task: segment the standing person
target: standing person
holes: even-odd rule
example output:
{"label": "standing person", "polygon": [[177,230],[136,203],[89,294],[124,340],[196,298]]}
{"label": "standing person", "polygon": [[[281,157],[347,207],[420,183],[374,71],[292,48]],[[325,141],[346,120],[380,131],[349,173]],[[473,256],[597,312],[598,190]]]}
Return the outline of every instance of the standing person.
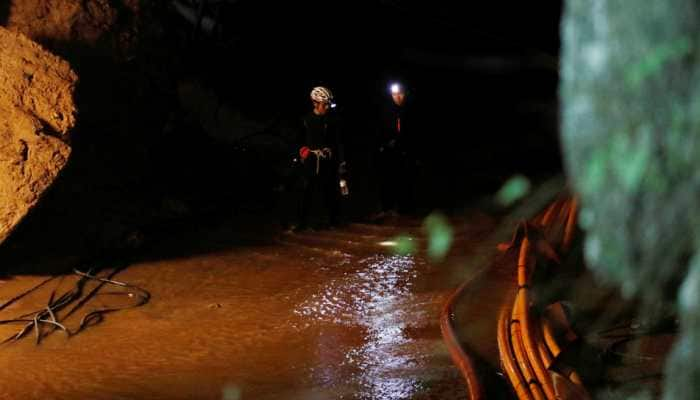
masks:
{"label": "standing person", "polygon": [[298,136],[297,145],[300,159],[303,165],[302,180],[302,197],[299,209],[299,230],[309,228],[309,219],[313,204],[317,197],[322,197],[327,212],[329,225],[333,227],[339,225],[340,209],[340,191],[339,186],[340,174],[344,173],[345,165],[344,151],[339,117],[330,111],[333,106],[333,96],[330,90],[319,85],[311,90],[312,111],[305,115],[302,119],[303,128]]}
{"label": "standing person", "polygon": [[413,212],[413,195],[412,191],[416,160],[415,153],[415,122],[412,115],[404,86],[398,83],[394,83],[390,85],[391,101],[382,116],[377,137],[378,141],[377,152],[377,166],[379,170],[379,175],[381,210],[374,219],[397,216],[399,212]]}

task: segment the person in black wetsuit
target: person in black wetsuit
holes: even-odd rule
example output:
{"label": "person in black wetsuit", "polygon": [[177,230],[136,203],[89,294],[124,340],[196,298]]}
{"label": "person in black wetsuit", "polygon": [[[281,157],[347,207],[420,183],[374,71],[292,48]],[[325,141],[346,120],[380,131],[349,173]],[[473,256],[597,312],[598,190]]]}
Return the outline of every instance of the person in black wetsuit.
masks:
{"label": "person in black wetsuit", "polygon": [[320,86],[314,88],[311,92],[313,110],[302,118],[303,127],[298,135],[297,146],[303,170],[301,174],[302,188],[302,196],[299,211],[299,224],[295,230],[301,230],[309,228],[313,204],[317,197],[322,197],[328,216],[328,223],[331,227],[336,226],[340,223],[340,194],[339,185],[340,175],[344,173],[345,166],[344,149],[342,139],[341,125],[338,116],[331,112],[333,96],[329,89]]}
{"label": "person in black wetsuit", "polygon": [[377,134],[376,158],[379,175],[381,210],[373,219],[396,216],[399,212],[408,213],[414,211],[413,187],[413,181],[416,174],[416,146],[415,139],[416,122],[404,87],[397,83],[393,83],[390,88],[392,101],[383,113]]}

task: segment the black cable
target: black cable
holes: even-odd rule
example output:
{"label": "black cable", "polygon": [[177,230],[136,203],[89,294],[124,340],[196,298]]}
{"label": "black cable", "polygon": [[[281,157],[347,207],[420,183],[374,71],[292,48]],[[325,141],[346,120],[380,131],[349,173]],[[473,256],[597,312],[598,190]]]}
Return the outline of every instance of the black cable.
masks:
{"label": "black cable", "polygon": [[[143,305],[149,301],[151,296],[149,292],[134,285],[111,279],[124,268],[117,268],[112,271],[104,278],[92,274],[91,270],[84,272],[74,269],[73,273],[79,277],[72,288],[57,298],[55,288],[51,293],[46,307],[23,315],[14,319],[0,320],[0,325],[19,323],[25,324],[17,333],[4,340],[0,344],[18,340],[27,335],[33,328],[35,332],[35,339],[38,345],[44,337],[58,329],[64,331],[69,337],[78,333],[86,328],[102,321],[105,314]],[[81,318],[78,328],[73,332],[59,321],[58,312],[73,304],[75,305],[59,320],[64,321],[81,308],[90,300],[99,294],[100,289],[107,285],[112,285],[132,289],[127,292],[109,292],[104,294],[113,295],[124,295],[130,297],[137,297],[137,301],[133,304],[121,307],[105,307],[93,310],[87,313]],[[55,278],[51,277],[0,306],[0,311],[4,308],[33,292]],[[85,284],[89,281],[96,281],[100,283],[83,297]],[[42,325],[49,325],[50,329],[47,333],[42,329]]]}

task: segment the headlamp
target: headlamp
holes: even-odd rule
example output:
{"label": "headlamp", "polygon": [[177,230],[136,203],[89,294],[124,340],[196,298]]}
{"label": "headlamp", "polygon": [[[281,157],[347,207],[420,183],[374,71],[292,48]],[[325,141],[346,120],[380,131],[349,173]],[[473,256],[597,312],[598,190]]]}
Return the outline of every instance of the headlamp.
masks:
{"label": "headlamp", "polygon": [[402,92],[402,88],[400,84],[398,83],[392,83],[390,87],[391,94],[396,94]]}

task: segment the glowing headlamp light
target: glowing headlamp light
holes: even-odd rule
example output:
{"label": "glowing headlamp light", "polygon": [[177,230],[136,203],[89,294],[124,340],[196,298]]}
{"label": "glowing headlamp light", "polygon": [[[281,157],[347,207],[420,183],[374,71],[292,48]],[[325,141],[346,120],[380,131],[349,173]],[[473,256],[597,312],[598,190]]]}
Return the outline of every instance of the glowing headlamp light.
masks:
{"label": "glowing headlamp light", "polygon": [[400,84],[396,83],[393,83],[390,87],[391,94],[397,94],[402,92],[402,88]]}

